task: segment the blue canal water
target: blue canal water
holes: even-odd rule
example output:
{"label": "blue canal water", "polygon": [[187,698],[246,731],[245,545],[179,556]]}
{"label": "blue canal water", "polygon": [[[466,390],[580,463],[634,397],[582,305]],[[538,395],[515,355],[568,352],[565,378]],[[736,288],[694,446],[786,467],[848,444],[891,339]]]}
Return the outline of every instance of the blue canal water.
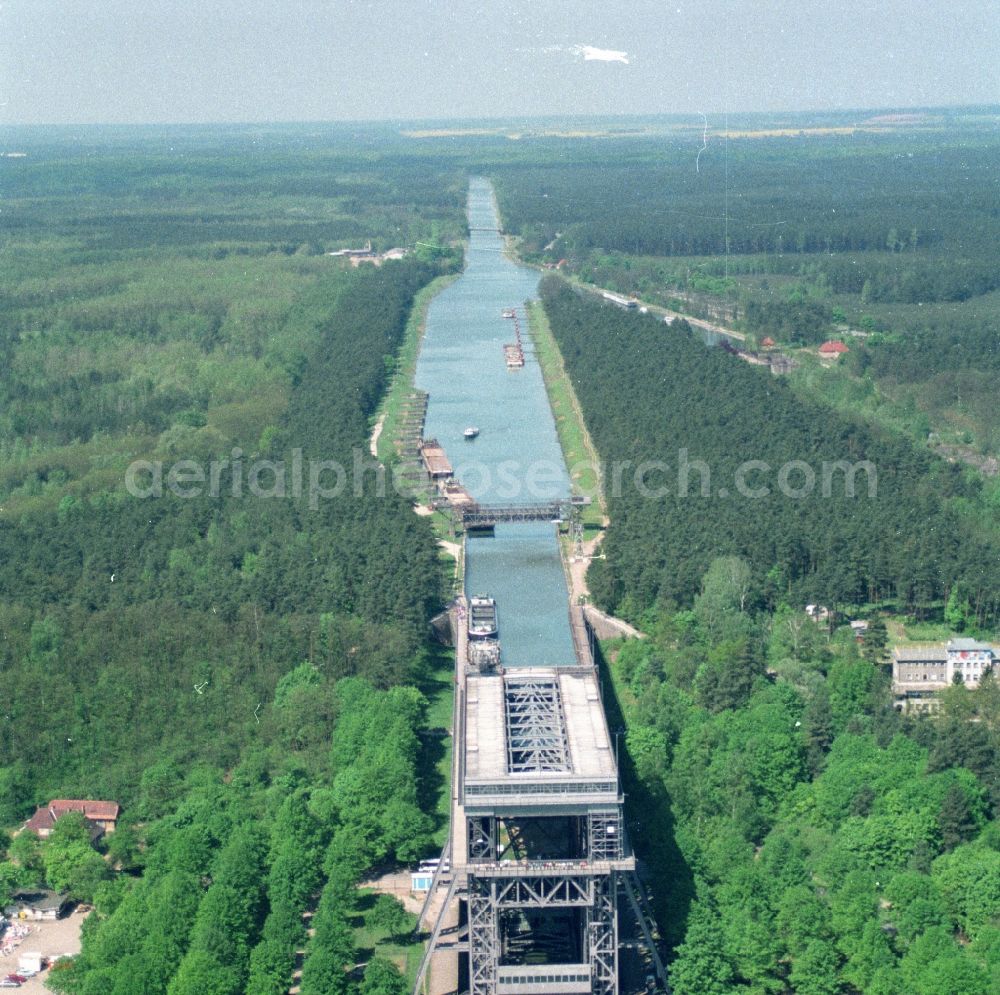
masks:
{"label": "blue canal water", "polygon": [[[448,454],[457,478],[477,500],[492,503],[536,502],[569,496],[570,486],[541,372],[531,352],[523,303],[537,294],[538,274],[505,258],[501,236],[495,231],[472,231],[464,274],[432,301],[416,372],[415,385],[429,394],[424,436],[438,439]],[[505,667],[573,665],[575,658],[568,616],[568,595],[553,524],[498,525],[495,536],[467,540],[466,593],[492,595],[498,602],[502,654]],[[468,202],[469,228],[497,229],[500,225],[490,182],[476,177],[470,183]],[[517,307],[528,360],[523,369],[508,371],[502,345],[514,340],[514,322],[501,316],[502,310]],[[464,440],[463,431],[473,425],[481,431],[475,441]]]}

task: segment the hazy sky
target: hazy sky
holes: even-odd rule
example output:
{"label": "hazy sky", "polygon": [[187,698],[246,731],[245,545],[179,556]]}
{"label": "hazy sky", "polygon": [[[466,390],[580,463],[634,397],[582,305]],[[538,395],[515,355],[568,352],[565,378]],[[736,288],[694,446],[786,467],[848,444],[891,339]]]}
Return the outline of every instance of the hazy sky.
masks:
{"label": "hazy sky", "polygon": [[0,123],[273,121],[579,114],[854,108],[1000,102],[1000,0],[633,0],[625,2],[586,0],[478,0],[84,0],[0,0]]}

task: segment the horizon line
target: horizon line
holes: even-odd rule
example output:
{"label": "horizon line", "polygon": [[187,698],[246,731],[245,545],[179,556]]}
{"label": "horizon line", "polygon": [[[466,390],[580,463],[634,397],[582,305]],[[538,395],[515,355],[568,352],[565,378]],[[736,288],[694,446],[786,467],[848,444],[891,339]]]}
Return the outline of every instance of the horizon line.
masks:
{"label": "horizon line", "polygon": [[[0,122],[0,130],[15,128],[59,128],[82,127],[110,128],[145,127],[208,127],[341,126],[393,126],[470,123],[492,123],[496,124],[551,121],[676,119],[702,116],[703,110],[690,111],[607,112],[558,112],[517,115],[471,115],[438,117],[322,118],[176,120],[136,120],[28,121]],[[992,103],[918,104],[893,104],[867,107],[778,109],[764,110],[719,110],[705,116],[727,116],[834,115],[933,112],[990,112],[1000,114],[1000,102]]]}

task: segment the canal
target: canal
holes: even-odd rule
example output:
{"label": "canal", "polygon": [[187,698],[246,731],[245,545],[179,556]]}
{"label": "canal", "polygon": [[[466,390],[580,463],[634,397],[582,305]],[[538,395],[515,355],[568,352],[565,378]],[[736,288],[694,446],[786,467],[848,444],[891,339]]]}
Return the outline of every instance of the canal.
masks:
{"label": "canal", "polygon": [[[542,375],[528,339],[524,301],[537,295],[538,273],[505,257],[493,189],[487,179],[473,178],[468,191],[468,218],[471,231],[465,270],[460,278],[440,293],[430,305],[415,378],[416,386],[429,394],[424,436],[437,439],[447,451],[457,477],[473,497],[482,502],[527,503],[568,497],[570,486]],[[568,619],[568,593],[553,524],[498,525],[494,536],[470,538],[467,543],[466,594],[487,594],[497,599],[503,662],[508,667],[573,665],[576,661]],[[517,307],[527,354],[524,368],[508,371],[502,345],[514,341],[514,322],[502,317],[503,310]],[[470,425],[479,428],[478,438],[468,442],[462,433]]]}

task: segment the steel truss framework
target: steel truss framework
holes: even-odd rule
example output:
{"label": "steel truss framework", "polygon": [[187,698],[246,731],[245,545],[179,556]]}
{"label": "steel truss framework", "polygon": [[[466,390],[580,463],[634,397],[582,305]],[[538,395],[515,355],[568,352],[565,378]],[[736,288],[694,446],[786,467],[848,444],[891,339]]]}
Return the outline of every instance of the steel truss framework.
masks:
{"label": "steel truss framework", "polygon": [[620,808],[604,812],[589,812],[587,821],[588,847],[588,859],[596,861],[615,860],[621,858],[624,852],[622,818]]}
{"label": "steel truss framework", "polygon": [[464,506],[460,512],[461,522],[465,528],[478,528],[491,527],[503,522],[511,523],[522,522],[551,521],[562,518],[564,514],[564,506],[560,501],[533,504],[513,505],[498,505],[476,504]]}
{"label": "steel truss framework", "polygon": [[619,879],[623,886],[644,938],[647,950],[652,959],[656,975],[665,990],[669,992],[666,970],[659,952],[657,944],[652,932],[653,917],[647,905],[645,897],[637,878],[633,875],[625,874]]}
{"label": "steel truss framework", "polygon": [[594,995],[616,995],[618,988],[617,884],[615,874],[594,878],[594,901],[587,913],[588,958],[591,966],[591,990]]}
{"label": "steel truss framework", "polygon": [[[566,817],[572,820],[566,828],[571,836],[581,835],[579,852],[543,857],[529,855],[524,848],[518,849],[524,827],[532,827],[544,833],[545,819],[538,817],[523,818],[492,815],[473,815],[467,817],[468,862],[473,863],[490,863],[506,859],[509,852],[513,851],[514,859],[569,860],[581,859],[599,862],[615,861],[624,857],[624,842],[621,810],[617,808],[604,811],[589,812],[585,817]],[[501,845],[502,825],[509,839],[505,847]]]}
{"label": "steel truss framework", "polygon": [[496,902],[499,907],[532,908],[556,908],[587,907],[594,903],[594,877],[581,875],[540,875],[496,879]]}
{"label": "steel truss framework", "polygon": [[498,843],[497,838],[498,820],[491,816],[475,816],[467,818],[468,857],[470,862],[487,861],[494,861],[498,859]]}
{"label": "steel truss framework", "polygon": [[506,678],[504,682],[504,698],[508,773],[570,772],[571,768],[568,742],[558,677]]}
{"label": "steel truss framework", "polygon": [[618,941],[617,916],[618,874],[543,876],[512,879],[482,879],[470,874],[468,884],[470,995],[496,995],[500,954],[499,914],[502,909],[580,908],[584,910],[586,929],[586,956],[590,966],[592,991],[598,995],[616,995],[618,988]]}
{"label": "steel truss framework", "polygon": [[499,924],[495,882],[470,877],[468,887],[470,995],[496,995],[500,954]]}

